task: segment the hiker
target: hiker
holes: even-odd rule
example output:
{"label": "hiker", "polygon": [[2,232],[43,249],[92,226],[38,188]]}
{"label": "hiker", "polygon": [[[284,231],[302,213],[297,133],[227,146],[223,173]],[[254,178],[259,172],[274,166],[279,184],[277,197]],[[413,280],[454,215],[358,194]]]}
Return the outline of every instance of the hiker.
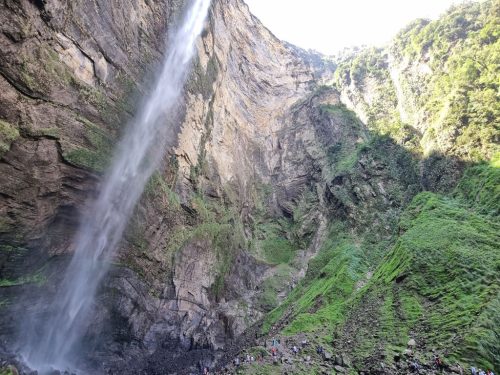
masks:
{"label": "hiker", "polygon": [[240,363],[240,361],[239,357],[237,357],[234,359],[234,363],[236,367],[239,367]]}
{"label": "hiker", "polygon": [[471,369],[471,375],[477,375],[477,369],[475,367],[471,367],[470,371]]}
{"label": "hiker", "polygon": [[437,354],[435,357],[435,363],[436,369],[440,371],[441,373],[444,367],[444,365],[441,359]]}
{"label": "hiker", "polygon": [[486,375],[486,374],[483,370],[479,369],[478,375]]}
{"label": "hiker", "polygon": [[492,370],[488,369],[487,371],[487,375],[494,375],[494,372]]}
{"label": "hiker", "polygon": [[292,350],[295,356],[296,355],[297,355],[299,350],[298,349],[298,348],[295,344],[292,349]]}
{"label": "hiker", "polygon": [[210,372],[208,367],[204,367],[203,374],[204,375],[209,375]]}
{"label": "hiker", "polygon": [[320,354],[321,355],[324,351],[323,347],[320,345],[317,347],[317,354]]}
{"label": "hiker", "polygon": [[255,362],[255,357],[253,356],[251,356],[250,360],[251,362]]}
{"label": "hiker", "polygon": [[303,340],[302,340],[301,344],[302,348],[306,348],[305,347],[307,344],[308,343],[306,339],[305,339]]}
{"label": "hiker", "polygon": [[416,359],[410,363],[410,368],[412,372],[417,372],[415,373],[420,374],[420,371],[421,367],[417,360]]}
{"label": "hiker", "polygon": [[276,338],[273,337],[272,342],[272,346],[275,347],[279,344],[278,343],[276,339]]}
{"label": "hiker", "polygon": [[251,362],[251,358],[250,354],[247,354],[246,357],[246,362],[249,363]]}
{"label": "hiker", "polygon": [[273,346],[271,350],[273,358],[274,357],[276,357],[277,353],[277,351],[276,347]]}

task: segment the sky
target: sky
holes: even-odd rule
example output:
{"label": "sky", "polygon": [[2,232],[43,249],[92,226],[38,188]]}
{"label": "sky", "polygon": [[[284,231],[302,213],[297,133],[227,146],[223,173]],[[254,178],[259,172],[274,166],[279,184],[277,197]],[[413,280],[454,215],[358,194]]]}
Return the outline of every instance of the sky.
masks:
{"label": "sky", "polygon": [[457,0],[245,0],[253,14],[257,16],[277,37],[306,49],[313,49],[325,54],[334,54],[346,47],[366,45],[373,46],[381,46],[387,43],[400,30],[413,20],[419,18],[428,18],[435,19],[452,5],[461,2]]}

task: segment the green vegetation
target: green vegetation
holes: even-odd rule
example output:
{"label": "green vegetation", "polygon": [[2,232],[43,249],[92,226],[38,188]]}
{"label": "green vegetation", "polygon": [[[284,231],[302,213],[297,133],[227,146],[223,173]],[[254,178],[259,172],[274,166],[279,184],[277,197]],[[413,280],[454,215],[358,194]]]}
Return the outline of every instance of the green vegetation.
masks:
{"label": "green vegetation", "polygon": [[104,94],[104,93],[99,90],[79,81],[74,80],[73,84],[76,86],[79,91],[79,95],[82,100],[95,106],[100,112],[105,114],[108,109],[107,107],[109,106],[108,100]]}
{"label": "green vegetation", "polygon": [[[340,91],[348,93],[359,110],[365,115],[369,128],[381,134],[387,134],[399,144],[414,152],[423,152],[428,155],[435,151],[470,161],[490,160],[498,150],[498,141],[500,110],[499,92],[500,40],[500,4],[494,0],[482,2],[471,2],[456,6],[437,21],[417,20],[399,33],[389,50],[370,48],[348,55],[341,60],[335,75],[335,85]],[[395,61],[389,67],[389,54]]]}
{"label": "green vegetation", "polygon": [[254,255],[259,259],[271,265],[288,264],[293,261],[296,252],[298,248],[297,244],[290,240],[293,222],[284,218],[277,223],[275,218],[270,217],[265,219],[261,223],[257,224],[255,230],[251,249]]}
{"label": "green vegetation", "polygon": [[154,172],[147,184],[146,183],[145,192],[149,197],[154,198],[159,198],[163,209],[171,211],[178,211],[180,208],[180,198],[176,192],[174,192],[162,175],[158,172]]}
{"label": "green vegetation", "polygon": [[167,257],[173,259],[173,255],[189,242],[199,239],[207,241],[215,253],[217,259],[216,266],[213,272],[215,275],[215,281],[211,288],[216,298],[220,296],[224,290],[227,274],[228,274],[237,250],[246,247],[246,240],[243,234],[243,228],[239,218],[234,211],[226,206],[221,202],[217,200],[209,200],[205,197],[201,195],[197,195],[192,198],[191,206],[197,213],[197,223],[193,226],[188,226],[182,225],[177,227],[168,237],[164,251]]}
{"label": "green vegetation", "polygon": [[64,152],[63,156],[67,161],[80,167],[99,172],[103,172],[109,164],[112,155],[113,145],[113,140],[99,127],[86,119],[80,118],[79,120],[84,124],[86,132],[85,137],[91,146],[90,148],[82,147],[73,148],[68,151]]}
{"label": "green vegetation", "polygon": [[334,144],[326,145],[326,155],[328,159],[330,169],[327,179],[333,179],[335,176],[351,171],[359,159],[360,153],[363,149],[368,138],[363,125],[355,113],[342,104],[336,105],[321,105],[319,109],[321,113],[333,119],[337,122],[345,129],[349,129],[349,136],[362,139],[362,142],[349,142],[345,140],[340,140]]}
{"label": "green vegetation", "polygon": [[203,94],[202,95],[204,100],[209,100],[213,93],[213,85],[217,78],[219,61],[218,63],[216,55],[214,55],[209,58],[206,68],[204,70],[198,58],[195,60],[193,68],[193,78],[189,81],[187,86],[189,91]]}
{"label": "green vegetation", "polygon": [[[423,110],[427,119],[427,127],[422,141],[427,151],[434,149],[458,156],[463,159],[476,161],[490,159],[498,149],[498,135],[500,112],[500,106],[498,98],[499,83],[500,49],[500,4],[494,0],[483,2],[473,2],[453,7],[450,11],[441,18],[433,22],[419,21],[414,23],[400,33],[395,40],[392,52],[400,59],[407,58],[414,61],[428,61],[432,74],[415,77],[401,77],[407,81],[408,92],[414,96],[418,106]],[[424,56],[431,56],[430,60]]]}
{"label": "green vegetation", "polygon": [[20,286],[18,285],[31,284],[42,285],[46,282],[46,278],[44,274],[43,275],[43,270],[39,270],[39,271],[32,275],[24,276],[15,280],[4,279],[0,279],[0,288],[5,287]]}
{"label": "green vegetation", "polygon": [[20,135],[18,129],[6,121],[0,120],[0,157],[10,149],[11,143],[17,139]]}
{"label": "green vegetation", "polygon": [[479,164],[466,170],[464,176],[458,185],[455,194],[458,197],[466,201],[469,207],[473,208],[482,214],[493,216],[498,216],[500,208],[500,168],[492,164],[484,163]]}
{"label": "green vegetation", "polygon": [[61,137],[61,129],[60,129],[56,127],[52,127],[48,128],[32,129],[27,130],[31,136],[36,137],[49,137],[53,138],[58,139]]}
{"label": "green vegetation", "polygon": [[5,368],[0,368],[0,375],[13,375],[17,373],[18,372],[14,372],[10,366],[9,366]]}
{"label": "green vegetation", "polygon": [[263,203],[270,192],[265,186],[261,192],[256,193],[255,202],[255,213],[253,225],[253,239],[251,245],[251,250],[255,257],[271,265],[289,264],[295,259],[296,251],[300,248],[305,248],[309,239],[308,236],[302,233],[302,227],[306,218],[310,205],[315,204],[311,201],[313,197],[305,193],[293,207],[293,217],[288,219],[286,218],[276,218],[269,214]]}
{"label": "green vegetation", "polygon": [[[310,261],[306,276],[282,304],[269,313],[263,325],[264,333],[284,318],[289,322],[281,332],[288,335],[307,332],[323,335],[333,330],[340,343],[352,340],[349,348],[354,364],[358,365],[383,348],[389,360],[405,349],[409,338],[414,338],[427,347],[446,352],[446,360],[491,367],[500,362],[500,354],[496,343],[499,335],[500,277],[500,253],[498,249],[500,226],[498,222],[498,168],[484,163],[467,170],[454,193],[447,197],[427,192],[417,195],[399,220],[399,235],[392,249],[383,257],[371,278],[365,278],[370,266],[377,264],[371,254],[375,244],[349,232],[340,222],[331,226],[328,237],[317,256]],[[425,350],[417,354],[424,361],[429,359]]]}
{"label": "green vegetation", "polygon": [[[382,330],[389,344],[399,348],[411,329],[424,336],[427,345],[435,347],[447,347],[451,358],[474,361],[486,367],[499,362],[499,354],[495,351],[493,337],[499,334],[491,308],[497,304],[500,288],[499,270],[500,264],[500,254],[498,247],[500,225],[488,218],[465,208],[459,201],[429,193],[422,193],[416,197],[403,216],[400,223],[402,234],[393,250],[388,254],[374,276],[366,292],[374,298],[382,294],[389,305],[382,314],[382,319],[390,314],[397,318],[392,326],[384,326]],[[397,313],[397,307],[404,311],[403,315]],[[388,302],[388,298],[394,298],[393,302]]]}
{"label": "green vegetation", "polygon": [[12,228],[13,224],[11,219],[0,217],[0,233],[2,233],[9,232]]}
{"label": "green vegetation", "polygon": [[[370,48],[348,56],[342,60],[335,73],[335,84],[340,91],[348,91],[359,105],[362,111],[366,114],[367,124],[370,130],[382,135],[388,135],[398,143],[404,145],[412,151],[418,150],[417,135],[414,129],[401,121],[398,108],[398,100],[395,88],[390,77],[387,52],[377,48]],[[353,83],[356,89],[351,88]]]}
{"label": "green vegetation", "polygon": [[318,256],[310,261],[306,277],[301,282],[290,294],[284,303],[270,313],[263,326],[263,330],[267,332],[271,326],[278,322],[285,313],[294,317],[290,324],[282,332],[291,335],[302,332],[310,332],[321,329],[326,325],[331,325],[340,321],[343,313],[343,309],[348,298],[351,294],[357,281],[361,278],[365,267],[362,261],[362,256],[358,247],[340,224],[330,227],[329,235],[319,252]]}
{"label": "green vegetation", "polygon": [[[31,91],[41,96],[45,96],[50,95],[51,90],[54,86],[67,87],[74,84],[76,81],[71,70],[60,58],[58,53],[53,49],[42,44],[43,45],[36,45],[34,49],[30,50],[30,54],[20,56],[19,69],[20,73],[20,77],[25,86]],[[40,62],[42,62],[44,68],[40,70]]]}
{"label": "green vegetation", "polygon": [[293,259],[294,251],[295,250],[291,243],[285,238],[279,237],[272,237],[264,239],[261,243],[262,248],[264,257],[269,263],[274,264],[288,263]]}
{"label": "green vegetation", "polygon": [[270,311],[278,306],[278,299],[277,297],[279,293],[287,289],[287,285],[289,284],[294,271],[295,270],[286,264],[282,264],[277,267],[275,275],[267,279],[263,282],[261,287],[262,291],[257,302],[264,311]]}
{"label": "green vegetation", "polygon": [[356,114],[352,111],[348,109],[345,105],[341,104],[333,105],[328,104],[320,105],[320,110],[328,112],[336,116],[344,122],[342,123],[351,127],[360,127],[360,121]]}

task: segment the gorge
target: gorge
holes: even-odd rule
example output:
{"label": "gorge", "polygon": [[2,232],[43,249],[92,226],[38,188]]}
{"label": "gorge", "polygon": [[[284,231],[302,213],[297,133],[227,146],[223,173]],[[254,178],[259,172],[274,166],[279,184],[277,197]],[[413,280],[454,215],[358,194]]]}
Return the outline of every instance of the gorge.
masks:
{"label": "gorge", "polygon": [[[35,368],[21,359],[30,338],[52,340],[37,321],[64,326],[63,307],[51,302],[68,289],[67,299],[90,300],[71,289],[89,256],[80,246],[98,252],[116,247],[116,255],[97,261],[108,272],[85,280],[96,293],[90,313],[82,320],[77,359],[82,374],[182,374],[227,365],[239,354],[267,352],[270,338],[277,337],[284,343],[310,342],[303,355],[313,358],[284,364],[248,363],[237,371],[248,374],[300,373],[405,374],[409,370],[405,357],[409,349],[428,372],[436,354],[445,359],[450,374],[458,364],[499,370],[500,298],[498,103],[500,3],[493,0],[456,6],[436,21],[417,20],[399,33],[386,49],[362,48],[331,58],[277,40],[251,13],[242,0],[213,0],[200,30],[189,72],[183,73],[184,56],[176,61],[162,80],[156,74],[169,54],[186,10],[197,2],[177,0],[125,0],[118,3],[102,0],[5,1],[1,2],[0,19],[0,374],[31,373]],[[125,126],[146,115],[140,108],[155,90],[175,89],[178,100],[161,92],[156,107],[158,132],[142,126],[138,135]],[[111,239],[107,245],[97,243],[98,233],[106,230],[106,212],[109,206],[118,217],[131,219],[110,227]],[[65,332],[49,349],[58,355],[71,347],[72,337]],[[113,169],[113,149],[122,147],[124,165]],[[129,204],[119,200],[124,188],[135,191]],[[79,233],[87,224],[91,234],[82,246]],[[134,189],[134,178],[148,180],[144,189]],[[317,345],[323,346],[331,358],[315,355]],[[121,185],[107,184],[115,170]],[[143,147],[146,160],[136,156],[135,147]],[[74,269],[70,262],[84,254]],[[134,146],[117,141],[129,137]]]}

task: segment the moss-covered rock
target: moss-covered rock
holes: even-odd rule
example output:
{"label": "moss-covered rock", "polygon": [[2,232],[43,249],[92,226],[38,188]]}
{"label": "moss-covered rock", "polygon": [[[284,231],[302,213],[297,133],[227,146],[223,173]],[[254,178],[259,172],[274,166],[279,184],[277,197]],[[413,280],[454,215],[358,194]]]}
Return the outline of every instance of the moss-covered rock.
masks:
{"label": "moss-covered rock", "polygon": [[79,167],[98,172],[103,172],[109,164],[112,156],[114,140],[99,127],[86,119],[80,118],[80,121],[84,124],[86,141],[89,143],[89,147],[77,146],[71,144],[71,143],[63,141],[63,153],[62,155],[65,160]]}
{"label": "moss-covered rock", "polygon": [[20,135],[18,129],[14,126],[6,121],[0,120],[0,157],[10,149],[11,143],[15,141]]}

